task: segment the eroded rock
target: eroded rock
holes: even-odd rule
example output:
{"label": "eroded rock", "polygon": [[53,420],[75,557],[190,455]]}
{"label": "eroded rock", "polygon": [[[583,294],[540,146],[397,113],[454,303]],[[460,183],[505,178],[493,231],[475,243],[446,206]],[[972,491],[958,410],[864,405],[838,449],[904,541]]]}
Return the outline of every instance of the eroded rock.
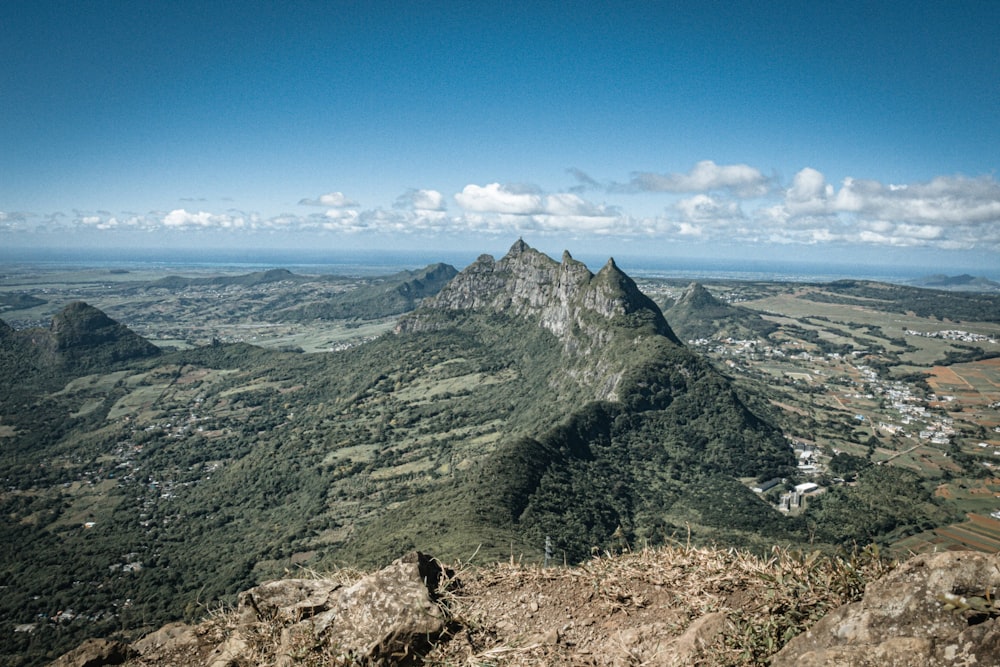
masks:
{"label": "eroded rock", "polygon": [[[443,572],[436,560],[424,554],[413,552],[379,571],[364,577],[351,586],[342,587],[332,581],[299,579],[268,582],[241,594],[238,611],[242,624],[248,628],[259,622],[275,624],[283,627],[277,653],[288,661],[307,649],[354,660],[364,664],[394,664],[440,635],[447,623],[446,612],[435,600]],[[231,646],[227,658],[235,658]]]}
{"label": "eroded rock", "polygon": [[120,642],[103,639],[88,639],[79,646],[51,663],[51,667],[101,667],[113,665],[120,665],[126,662],[132,652],[128,646]]}
{"label": "eroded rock", "polygon": [[963,665],[1000,665],[1000,607],[994,608],[994,597],[1000,587],[1000,555],[974,552],[947,552],[916,556],[888,575],[869,584],[861,601],[843,606],[830,613],[808,631],[791,640],[773,659],[774,667],[806,667],[824,665],[923,667]]}

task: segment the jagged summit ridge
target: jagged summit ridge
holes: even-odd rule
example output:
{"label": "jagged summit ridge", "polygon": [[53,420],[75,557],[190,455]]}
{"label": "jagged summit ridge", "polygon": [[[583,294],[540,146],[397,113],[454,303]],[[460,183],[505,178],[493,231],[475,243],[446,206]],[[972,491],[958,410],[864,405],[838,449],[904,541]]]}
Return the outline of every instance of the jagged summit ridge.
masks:
{"label": "jagged summit ridge", "polygon": [[399,331],[414,331],[433,327],[427,314],[434,311],[489,311],[507,315],[538,319],[540,325],[565,341],[572,330],[583,329],[602,337],[593,324],[595,320],[619,320],[633,314],[642,313],[644,322],[652,326],[653,332],[678,342],[658,307],[640,291],[632,279],[619,269],[612,257],[595,276],[582,262],[574,259],[568,251],[564,251],[560,263],[518,239],[503,258],[496,260],[490,255],[483,255],[459,274],[434,297],[425,301],[421,308],[400,322]]}
{"label": "jagged summit ridge", "polygon": [[619,400],[619,384],[636,357],[633,353],[639,344],[681,345],[659,309],[611,259],[595,274],[565,251],[559,263],[519,239],[499,261],[488,255],[482,255],[441,289],[436,296],[426,299],[418,309],[400,320],[396,332],[431,331],[455,326],[494,327],[498,323],[497,316],[537,326],[553,335],[561,349],[562,358],[560,370],[549,377],[551,388],[574,386],[597,400]]}

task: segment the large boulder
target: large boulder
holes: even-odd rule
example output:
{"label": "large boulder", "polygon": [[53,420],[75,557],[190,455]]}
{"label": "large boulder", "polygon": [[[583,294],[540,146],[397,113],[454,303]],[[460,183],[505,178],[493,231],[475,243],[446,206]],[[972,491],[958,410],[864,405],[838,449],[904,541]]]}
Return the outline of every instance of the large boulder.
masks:
{"label": "large boulder", "polygon": [[[328,580],[283,580],[266,583],[240,594],[238,612],[242,624],[249,630],[262,622],[282,629],[277,653],[281,662],[291,663],[293,658],[307,650],[338,659],[349,659],[362,664],[390,665],[404,662],[409,655],[439,636],[445,630],[448,618],[444,609],[437,601],[437,594],[444,572],[436,560],[416,551],[395,561],[386,568],[364,577],[346,588]],[[240,647],[251,643],[234,636],[222,650],[225,658],[215,664],[238,660]]]}
{"label": "large boulder", "polygon": [[88,639],[78,647],[60,657],[49,666],[52,667],[103,667],[115,665],[122,665],[134,652],[126,645],[120,642],[103,639]]}
{"label": "large boulder", "polygon": [[888,575],[869,584],[861,601],[845,605],[828,614],[808,631],[792,639],[772,660],[773,667],[807,667],[833,665],[857,667],[922,667],[972,665],[1000,665],[1000,602],[996,597],[1000,589],[1000,555],[975,552],[946,552],[918,555]]}
{"label": "large boulder", "polygon": [[236,613],[219,623],[208,620],[194,627],[179,623],[168,625],[129,646],[105,640],[90,640],[57,660],[51,667],[100,667],[106,665],[124,665],[128,667],[159,667],[163,665],[230,667],[257,664],[287,667],[297,664],[362,665],[406,665],[443,634],[450,619],[439,598],[445,583],[456,583],[434,558],[415,551],[384,568],[347,585],[331,579],[288,579],[267,582],[240,594]]}

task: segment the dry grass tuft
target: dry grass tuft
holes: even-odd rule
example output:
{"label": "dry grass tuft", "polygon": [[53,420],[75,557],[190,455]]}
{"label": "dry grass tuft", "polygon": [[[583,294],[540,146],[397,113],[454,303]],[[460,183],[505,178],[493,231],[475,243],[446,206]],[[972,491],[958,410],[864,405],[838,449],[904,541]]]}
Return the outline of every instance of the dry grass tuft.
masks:
{"label": "dry grass tuft", "polygon": [[459,629],[450,641],[441,643],[427,657],[427,664],[483,666],[668,664],[672,643],[696,620],[715,611],[725,616],[728,628],[712,643],[701,646],[686,664],[717,665],[766,665],[770,656],[832,609],[860,598],[866,583],[888,572],[894,565],[872,547],[848,555],[834,556],[775,548],[767,558],[733,549],[673,546],[602,556],[570,568],[504,563],[483,569],[462,571],[463,587],[448,600]]}

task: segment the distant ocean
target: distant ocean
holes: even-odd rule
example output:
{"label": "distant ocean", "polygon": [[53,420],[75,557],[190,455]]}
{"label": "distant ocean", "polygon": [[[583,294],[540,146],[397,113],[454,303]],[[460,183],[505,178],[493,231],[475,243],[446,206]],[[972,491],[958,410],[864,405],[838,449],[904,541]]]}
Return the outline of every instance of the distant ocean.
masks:
{"label": "distant ocean", "polygon": [[[28,265],[49,270],[73,269],[146,270],[152,269],[181,274],[185,271],[243,273],[279,268],[302,274],[332,274],[354,276],[375,276],[422,268],[437,261],[447,263],[461,269],[476,260],[478,253],[418,250],[410,252],[369,250],[360,251],[224,250],[191,250],[155,249],[129,250],[101,249],[0,249],[0,272],[4,266]],[[897,283],[909,283],[932,274],[957,275],[970,272],[960,267],[840,264],[796,261],[750,260],[622,256],[614,257],[618,266],[635,279],[654,278],[704,280],[751,280],[797,282],[825,282],[844,279],[861,279]],[[596,272],[607,262],[608,257],[583,254],[573,256]],[[1000,275],[983,275],[991,280],[1000,280]]]}

